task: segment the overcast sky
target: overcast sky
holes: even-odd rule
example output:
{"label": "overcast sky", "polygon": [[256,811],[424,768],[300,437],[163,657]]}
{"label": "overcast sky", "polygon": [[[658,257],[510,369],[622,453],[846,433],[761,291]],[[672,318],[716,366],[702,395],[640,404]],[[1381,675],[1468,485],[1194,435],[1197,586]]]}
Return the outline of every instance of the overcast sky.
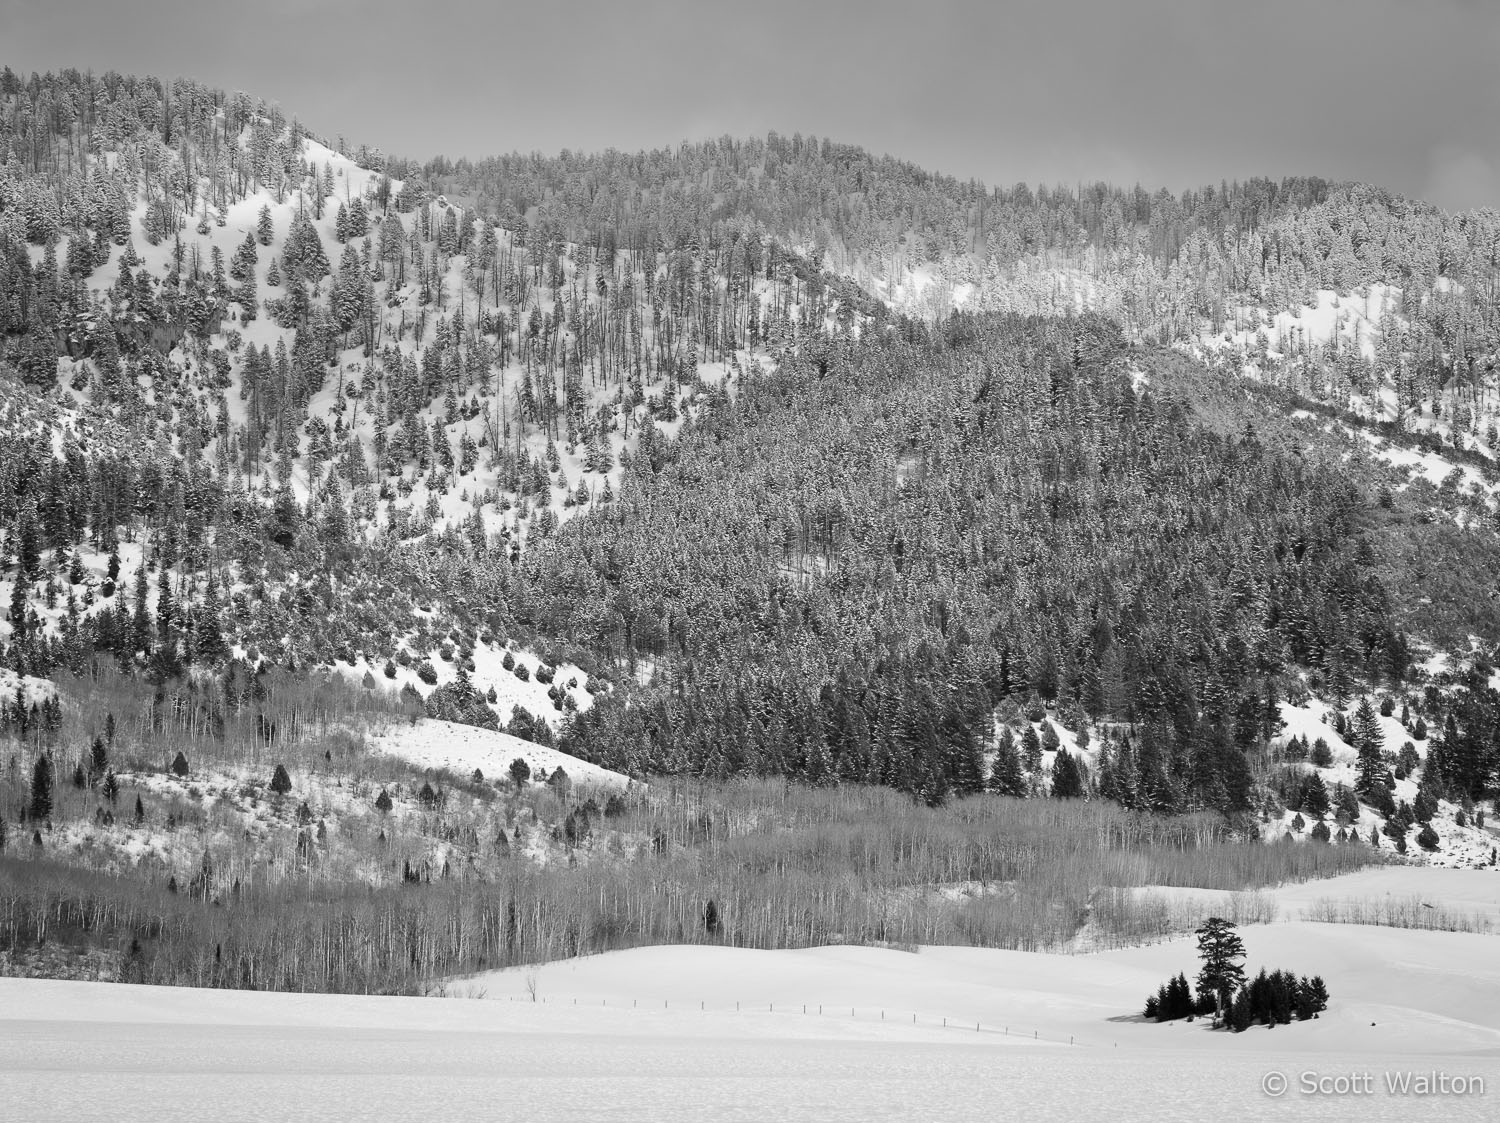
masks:
{"label": "overcast sky", "polygon": [[1007,184],[1103,179],[1176,189],[1245,176],[1303,174],[1372,181],[1455,208],[1500,205],[1500,0],[744,0],[533,0],[276,0],[220,5],[201,0],[0,0],[0,62],[22,73],[70,67],[188,77],[278,101],[316,132],[420,158],[539,150],[655,147],[707,136],[804,132],[856,143],[951,174]]}

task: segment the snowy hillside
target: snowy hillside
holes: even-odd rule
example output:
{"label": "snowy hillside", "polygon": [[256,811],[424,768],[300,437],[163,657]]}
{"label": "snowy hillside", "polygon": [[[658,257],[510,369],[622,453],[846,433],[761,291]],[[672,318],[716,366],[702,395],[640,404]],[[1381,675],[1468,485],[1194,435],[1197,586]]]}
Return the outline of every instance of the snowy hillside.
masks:
{"label": "snowy hillside", "polygon": [[371,751],[397,757],[424,769],[443,769],[460,776],[478,771],[488,778],[502,779],[516,759],[526,762],[532,776],[544,781],[561,768],[577,790],[622,791],[629,785],[629,778],[550,748],[498,732],[426,718],[412,724],[395,725],[369,734],[366,741]]}

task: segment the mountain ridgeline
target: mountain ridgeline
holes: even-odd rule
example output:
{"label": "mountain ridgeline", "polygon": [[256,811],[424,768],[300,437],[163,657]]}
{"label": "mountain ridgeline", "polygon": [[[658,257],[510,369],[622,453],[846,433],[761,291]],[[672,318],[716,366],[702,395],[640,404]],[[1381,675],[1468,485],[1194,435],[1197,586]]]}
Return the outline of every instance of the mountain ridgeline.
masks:
{"label": "mountain ridgeline", "polygon": [[[1179,194],[1112,187],[986,189],[830,141],[799,137],[712,141],[657,152],[416,163],[318,138],[265,102],[187,82],[67,73],[27,78],[0,73],[0,509],[6,605],[0,664],[25,676],[87,678],[109,663],[142,682],[152,714],[197,713],[211,730],[269,670],[333,669],[436,714],[509,729],[628,774],[769,775],[890,785],[932,804],[973,793],[1096,795],[1155,811],[1251,812],[1263,803],[1282,701],[1382,690],[1444,733],[1433,781],[1477,797],[1496,783],[1500,705],[1484,662],[1500,637],[1485,582],[1500,557],[1493,503],[1500,221],[1492,211],[1455,216],[1365,185],[1258,180]],[[477,650],[502,647],[579,667],[588,689],[547,681],[551,711],[535,715],[472,686]],[[1416,690],[1419,649],[1478,637],[1469,676]],[[1404,477],[1391,450],[1452,469],[1441,488]]]}

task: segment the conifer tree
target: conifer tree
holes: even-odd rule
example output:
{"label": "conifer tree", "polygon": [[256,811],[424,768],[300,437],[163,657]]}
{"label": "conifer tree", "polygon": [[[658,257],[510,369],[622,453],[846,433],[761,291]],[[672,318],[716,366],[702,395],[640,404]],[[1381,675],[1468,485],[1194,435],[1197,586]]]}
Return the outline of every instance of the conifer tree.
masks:
{"label": "conifer tree", "polygon": [[28,811],[29,818],[33,820],[48,820],[53,812],[54,770],[50,754],[44,753],[37,760],[33,770]]}
{"label": "conifer tree", "polygon": [[1027,771],[1034,774],[1040,769],[1042,758],[1042,750],[1041,741],[1034,726],[1028,723],[1022,734],[1022,761]]}
{"label": "conifer tree", "polygon": [[1383,740],[1378,716],[1367,695],[1362,698],[1354,716],[1351,737],[1358,756],[1357,762],[1358,776],[1356,783],[1356,792],[1367,799],[1382,780],[1384,767],[1381,755]]}
{"label": "conifer tree", "polygon": [[989,787],[994,793],[1015,797],[1022,797],[1027,793],[1013,732],[1006,726],[1002,731],[991,770]]}
{"label": "conifer tree", "polygon": [[1242,962],[1245,954],[1243,943],[1233,922],[1219,917],[1211,917],[1196,931],[1199,953],[1202,963],[1197,982],[1200,992],[1214,996],[1216,1006],[1216,1021],[1222,1017],[1236,991],[1245,982]]}
{"label": "conifer tree", "polygon": [[1051,793],[1054,798],[1077,798],[1083,795],[1082,779],[1077,762],[1065,749],[1059,748],[1054,758],[1052,773],[1052,788]]}

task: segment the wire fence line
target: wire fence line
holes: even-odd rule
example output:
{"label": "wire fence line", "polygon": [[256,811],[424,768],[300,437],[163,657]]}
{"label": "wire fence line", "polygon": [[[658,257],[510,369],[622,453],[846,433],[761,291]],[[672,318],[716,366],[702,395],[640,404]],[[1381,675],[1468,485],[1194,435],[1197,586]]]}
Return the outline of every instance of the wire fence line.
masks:
{"label": "wire fence line", "polygon": [[[1084,1045],[1073,1035],[1042,1036],[1039,1030],[1016,1025],[995,1025],[965,1018],[883,1008],[811,1003],[782,1003],[779,1009],[774,1001],[749,1004],[737,1000],[732,1007],[717,1002],[711,1009],[705,1000],[699,1000],[699,1013],[780,1014],[789,1016],[845,1018],[855,1021],[902,1023],[923,1028],[940,1029],[1072,1046]],[[581,1001],[576,997],[561,1000],[544,996],[508,995],[508,1001],[526,1004],[542,1004],[593,1007],[593,1000]],[[650,999],[643,1005],[641,999],[619,1000],[612,1007],[607,998],[600,998],[599,1008],[621,1010],[656,1009],[656,999]],[[662,999],[660,1009],[672,1010],[671,999]],[[679,1002],[677,1010],[692,1009],[692,1002]],[[482,993],[460,996],[479,998],[488,997]]]}

